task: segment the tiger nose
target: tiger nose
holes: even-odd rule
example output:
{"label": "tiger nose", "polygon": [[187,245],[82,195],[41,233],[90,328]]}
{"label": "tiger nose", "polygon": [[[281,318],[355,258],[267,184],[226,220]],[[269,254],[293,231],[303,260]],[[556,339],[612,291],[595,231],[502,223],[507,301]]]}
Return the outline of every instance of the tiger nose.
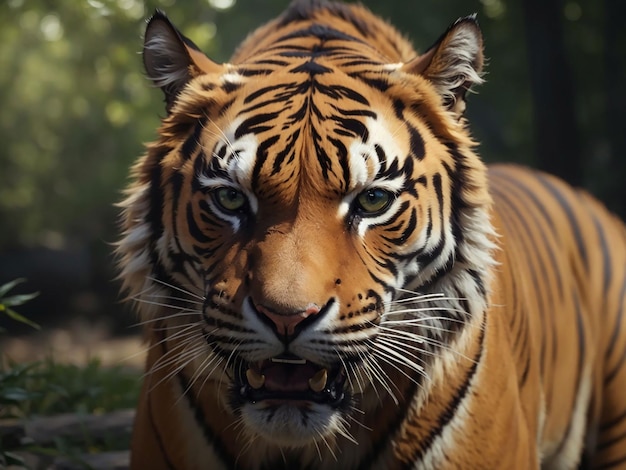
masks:
{"label": "tiger nose", "polygon": [[257,311],[272,321],[276,327],[278,333],[288,336],[293,336],[295,331],[295,327],[310,316],[318,314],[320,310],[317,306],[313,305],[308,306],[306,309],[289,313],[278,313],[262,305],[254,305]]}

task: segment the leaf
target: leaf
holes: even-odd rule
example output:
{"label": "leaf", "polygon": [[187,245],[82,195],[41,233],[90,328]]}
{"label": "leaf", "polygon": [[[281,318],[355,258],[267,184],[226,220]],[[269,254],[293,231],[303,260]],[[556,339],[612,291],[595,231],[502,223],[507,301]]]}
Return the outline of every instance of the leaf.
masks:
{"label": "leaf", "polygon": [[6,458],[5,463],[7,465],[24,466],[25,464],[25,460],[20,456],[14,453],[10,452],[3,452],[2,455]]}
{"label": "leaf", "polygon": [[27,280],[24,278],[18,278],[5,284],[1,286],[0,287],[0,299],[8,292],[12,289],[17,285],[25,282]]}
{"label": "leaf", "polygon": [[22,388],[18,387],[7,387],[0,390],[0,400],[4,401],[19,402],[27,401],[37,397],[39,395],[35,392],[30,392]]}
{"label": "leaf", "polygon": [[38,324],[34,322],[19,314],[13,310],[9,308],[6,308],[5,311],[8,316],[14,320],[24,324],[26,324],[34,328],[35,329],[40,330],[41,328]]}
{"label": "leaf", "polygon": [[17,295],[4,298],[1,302],[4,306],[9,307],[21,305],[34,298],[38,296],[39,292],[34,293]]}

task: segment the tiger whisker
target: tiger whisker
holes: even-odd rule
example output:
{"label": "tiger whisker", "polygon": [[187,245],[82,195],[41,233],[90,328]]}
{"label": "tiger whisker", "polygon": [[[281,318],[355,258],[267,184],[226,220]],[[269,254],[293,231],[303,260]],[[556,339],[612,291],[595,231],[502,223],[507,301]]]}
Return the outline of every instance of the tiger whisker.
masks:
{"label": "tiger whisker", "polygon": [[[366,425],[351,414],[349,414],[345,416],[347,417],[347,418],[363,428],[364,429],[368,431],[372,431],[374,430],[370,427]],[[362,415],[365,415],[365,412],[355,407],[351,407],[351,412],[356,412]]]}
{"label": "tiger whisker", "polygon": [[189,341],[183,345],[179,345],[178,347],[168,351],[167,353],[163,355],[154,363],[146,374],[151,374],[157,372],[174,364],[179,364],[182,357],[186,354],[188,354],[190,347],[194,353],[198,352],[198,356],[194,356],[199,358],[200,349],[204,349],[203,345],[199,343],[194,344],[193,341]]}
{"label": "tiger whisker", "polygon": [[[423,342],[421,338],[429,338],[426,336],[424,336],[416,332],[404,329],[398,328],[391,328],[387,325],[394,325],[398,324],[402,325],[406,325],[406,323],[400,322],[397,323],[393,322],[386,322],[380,325],[374,325],[379,331],[397,333],[401,333],[408,336],[415,338],[414,341]],[[419,324],[419,331],[435,331],[441,333],[453,333],[453,330],[452,330],[435,325],[431,325],[427,324],[425,325]]]}
{"label": "tiger whisker", "polygon": [[[167,374],[163,377],[155,384],[150,388],[150,392],[163,383],[171,379],[177,375],[191,363],[199,357],[204,352],[204,348],[197,347],[190,352],[185,354],[191,356],[186,358],[187,360],[181,363]],[[145,374],[145,376],[154,372],[151,367],[150,371]],[[163,365],[155,370],[159,370],[166,366]],[[180,356],[176,356],[176,359],[180,360]]]}
{"label": "tiger whisker", "polygon": [[455,308],[449,307],[421,307],[419,308],[415,308],[396,310],[392,310],[383,314],[383,316],[386,315],[410,314],[426,312],[433,311],[444,311],[448,312],[459,313],[463,315],[469,315],[469,313],[463,310]]}
{"label": "tiger whisker", "polygon": [[342,417],[338,420],[337,427],[337,433],[342,436],[349,441],[358,446],[358,442],[352,435],[349,431],[350,426],[348,422]]}
{"label": "tiger whisker", "polygon": [[329,452],[335,461],[339,460],[337,458],[337,457],[330,444],[327,440],[325,436],[319,431],[317,431],[318,434],[321,440],[326,446],[328,448]]}
{"label": "tiger whisker", "polygon": [[190,291],[183,288],[166,282],[160,279],[150,276],[148,276],[147,279],[183,293],[196,298],[204,302],[206,300],[204,296],[196,294]]}
{"label": "tiger whisker", "polygon": [[466,322],[460,319],[443,316],[433,316],[413,318],[408,319],[396,320],[389,320],[383,316],[381,324],[390,325],[414,324],[418,324],[420,328],[431,326],[433,325],[423,324],[431,321],[449,321],[452,323],[465,324]]}
{"label": "tiger whisker", "polygon": [[[448,297],[443,293],[430,293],[428,294],[417,294],[411,297],[402,297],[388,301],[384,302],[386,304],[390,304],[412,302],[424,302],[438,300],[436,301],[445,300],[461,300],[454,298]],[[398,289],[399,291],[403,291],[402,289]],[[408,290],[403,292],[409,292]]]}
{"label": "tiger whisker", "polygon": [[[380,351],[375,351],[374,356],[383,361],[400,373],[417,386],[423,389],[423,385],[414,377],[410,375],[399,366],[400,365],[410,368],[425,378],[429,378],[426,374],[418,369],[414,369],[410,366],[406,362],[401,360],[401,358],[397,358],[392,355],[391,356],[382,354],[381,355]],[[397,406],[398,402],[397,399],[394,400]]]}
{"label": "tiger whisker", "polygon": [[[387,347],[382,348],[388,352],[391,351],[398,351],[392,354],[396,357],[406,359],[405,364],[417,372],[428,380],[431,380],[425,370],[427,363],[423,358],[405,349],[402,342],[390,339],[379,341]],[[415,351],[424,352],[417,348],[411,348]],[[418,362],[425,365],[421,365],[416,362]],[[414,360],[409,360],[410,358]]]}
{"label": "tiger whisker", "polygon": [[[429,346],[435,346],[443,350],[451,353],[463,359],[474,361],[446,343],[426,336],[417,335],[418,339],[413,337],[417,334],[398,329],[391,329],[389,331],[379,334],[379,337],[383,337],[387,336],[392,338],[395,333],[395,338],[402,340],[410,339],[414,342],[423,344]],[[437,354],[427,349],[418,348],[404,342],[403,341],[402,346],[418,350],[423,353],[432,356],[437,356]]]}
{"label": "tiger whisker", "polygon": [[[316,439],[313,442],[317,451],[318,459],[319,457],[320,462],[323,461],[323,458],[319,444]],[[281,452],[282,454],[282,450],[281,448]]]}
{"label": "tiger whisker", "polygon": [[[157,299],[177,301],[183,302],[194,305],[202,306],[204,303],[196,300],[191,300],[187,298],[174,296],[170,295],[160,294],[141,294],[146,296],[149,299]],[[143,298],[140,299],[143,300]],[[133,296],[136,297],[138,296]]]}
{"label": "tiger whisker", "polygon": [[230,362],[238,348],[241,344],[243,340],[241,340],[233,346],[233,348],[226,361],[225,367],[222,370],[218,384],[218,388],[220,388],[222,384],[225,372],[228,368]]}
{"label": "tiger whisker", "polygon": [[[399,401],[389,385],[388,381],[393,385],[397,392],[401,394],[401,390],[397,386],[390,378],[388,375],[377,361],[370,361],[369,359],[363,362],[365,368],[369,369],[372,374],[383,387],[387,392],[396,405],[398,405]],[[383,397],[378,396],[380,401]],[[374,380],[371,381],[374,383]]]}
{"label": "tiger whisker", "polygon": [[[200,377],[204,376],[204,379],[200,385],[197,392],[198,397],[204,386],[213,373],[219,366],[224,359],[213,353],[208,353],[204,361],[197,367],[192,376],[190,383],[190,387],[194,385],[200,378]],[[205,375],[205,371],[213,365],[214,366]]]}
{"label": "tiger whisker", "polygon": [[[147,319],[133,324],[132,323],[131,327],[136,327],[167,320],[180,317],[187,318],[194,315],[201,315],[201,312],[196,312],[192,310],[187,311],[183,311],[167,315],[168,316],[161,316],[154,318]],[[159,329],[155,328],[155,331],[165,331],[169,328],[177,328],[181,326],[187,326],[189,323],[185,323],[182,325],[173,325]],[[202,323],[201,321],[199,322],[194,322],[194,325],[198,325]]]}
{"label": "tiger whisker", "polygon": [[[187,307],[169,304],[167,303],[152,301],[134,296],[130,300],[140,303],[144,303],[150,305],[168,308],[170,309],[177,310],[193,312],[193,310],[191,310]],[[202,312],[198,312],[199,315]]]}
{"label": "tiger whisker", "polygon": [[[192,388],[207,367],[215,360],[217,356],[209,354],[205,358],[198,367],[195,368],[190,381],[185,389],[176,401],[177,404]],[[202,386],[196,391],[196,397],[199,398]]]}
{"label": "tiger whisker", "polygon": [[196,322],[196,323],[184,325],[185,329],[177,332],[169,338],[165,338],[150,345],[146,348],[141,349],[141,350],[126,357],[121,361],[125,361],[141,355],[147,354],[150,350],[160,345],[169,340],[176,339],[180,339],[186,336],[191,336],[196,331],[189,331],[188,333],[184,333],[188,330],[192,330],[201,322]]}
{"label": "tiger whisker", "polygon": [[[190,326],[187,329],[177,332],[168,339],[171,340],[175,339],[179,341],[185,340],[183,344],[179,344],[162,355],[152,366],[149,372],[155,372],[159,370],[163,367],[166,367],[177,361],[180,355],[185,353],[190,346],[205,348],[202,339],[198,334],[196,330]],[[159,344],[168,340],[167,338],[151,346],[147,349],[148,351]]]}

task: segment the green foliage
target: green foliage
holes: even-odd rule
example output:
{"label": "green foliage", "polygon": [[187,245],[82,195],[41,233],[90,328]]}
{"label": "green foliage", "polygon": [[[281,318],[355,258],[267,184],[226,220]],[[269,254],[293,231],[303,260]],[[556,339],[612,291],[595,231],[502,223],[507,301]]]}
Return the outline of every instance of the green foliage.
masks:
{"label": "green foliage", "polygon": [[[39,293],[34,293],[17,295],[7,296],[8,292],[12,290],[18,284],[25,282],[25,279],[20,278],[0,286],[0,314],[4,314],[15,321],[28,325],[38,330],[40,329],[39,325],[13,310],[12,307],[19,306],[36,297]],[[4,329],[0,328],[0,333],[2,333]]]}
{"label": "green foliage", "polygon": [[[14,362],[5,357],[0,357],[0,420],[14,418],[23,419],[38,415],[49,415],[65,413],[98,414],[134,407],[138,399],[140,383],[136,371],[126,370],[121,367],[106,368],[102,366],[99,360],[94,358],[85,367],[58,363],[51,358],[37,362],[22,364]],[[61,455],[70,458],[89,451],[120,449],[126,448],[127,444],[112,436],[105,442],[94,442],[88,435],[84,435],[80,443],[71,442],[67,439],[56,438],[54,448],[33,448],[16,443],[6,450],[0,441],[0,466],[16,465],[20,466],[24,464],[23,460],[11,450],[28,450],[53,456]],[[18,322],[25,323],[38,329],[38,325],[14,311],[11,307],[20,306],[38,294],[7,295],[14,287],[25,280],[18,279],[0,286],[0,313],[6,314]]]}
{"label": "green foliage", "polygon": [[61,364],[50,358],[43,361],[29,364],[17,364],[7,360],[0,367],[0,419],[12,417],[22,418],[34,415],[49,415],[63,413],[99,414],[121,409],[135,407],[139,392],[139,381],[136,371],[125,370],[121,367],[103,367],[98,359],[93,359],[85,366]]}
{"label": "green foliage", "polygon": [[[162,108],[160,97],[143,74],[140,52],[145,17],[152,12],[137,0],[93,0],[86,2],[60,2],[9,0],[0,3],[0,99],[3,104],[0,122],[0,218],[3,227],[0,231],[0,246],[39,244],[59,244],[69,236],[91,239],[113,238],[114,204],[118,199],[131,163],[142,151],[142,143],[152,139]],[[215,11],[203,4],[204,13],[191,14],[180,25],[197,33],[194,38],[202,48],[211,50],[210,42],[216,28],[199,27],[203,24],[211,24]],[[152,7],[167,8],[171,1],[152,1]]]}
{"label": "green foliage", "polygon": [[[117,367],[109,368],[103,367],[97,359],[93,359],[85,366],[79,366],[56,363],[53,359],[27,364],[17,364],[5,359],[0,364],[0,419],[15,418],[23,419],[38,415],[50,415],[63,413],[94,414],[101,414],[120,409],[127,409],[135,406],[138,399],[140,383],[136,372]],[[0,465],[22,465],[24,461],[13,451],[20,450],[53,457],[60,456],[78,461],[80,454],[99,452],[105,450],[122,450],[128,448],[128,443],[121,436],[104,436],[102,440],[97,441],[85,431],[76,442],[66,437],[58,437],[54,439],[54,445],[49,447],[38,447],[14,443],[5,449],[0,441]]]}

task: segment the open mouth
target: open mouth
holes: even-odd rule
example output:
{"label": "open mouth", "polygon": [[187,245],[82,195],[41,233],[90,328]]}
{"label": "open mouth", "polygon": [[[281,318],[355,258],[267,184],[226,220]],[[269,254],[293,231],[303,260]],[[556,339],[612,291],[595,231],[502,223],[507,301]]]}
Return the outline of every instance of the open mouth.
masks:
{"label": "open mouth", "polygon": [[241,366],[238,376],[238,388],[240,399],[247,402],[270,401],[277,404],[298,401],[313,402],[338,407],[350,397],[345,389],[346,375],[341,367],[326,368],[293,355],[283,355],[266,360]]}

